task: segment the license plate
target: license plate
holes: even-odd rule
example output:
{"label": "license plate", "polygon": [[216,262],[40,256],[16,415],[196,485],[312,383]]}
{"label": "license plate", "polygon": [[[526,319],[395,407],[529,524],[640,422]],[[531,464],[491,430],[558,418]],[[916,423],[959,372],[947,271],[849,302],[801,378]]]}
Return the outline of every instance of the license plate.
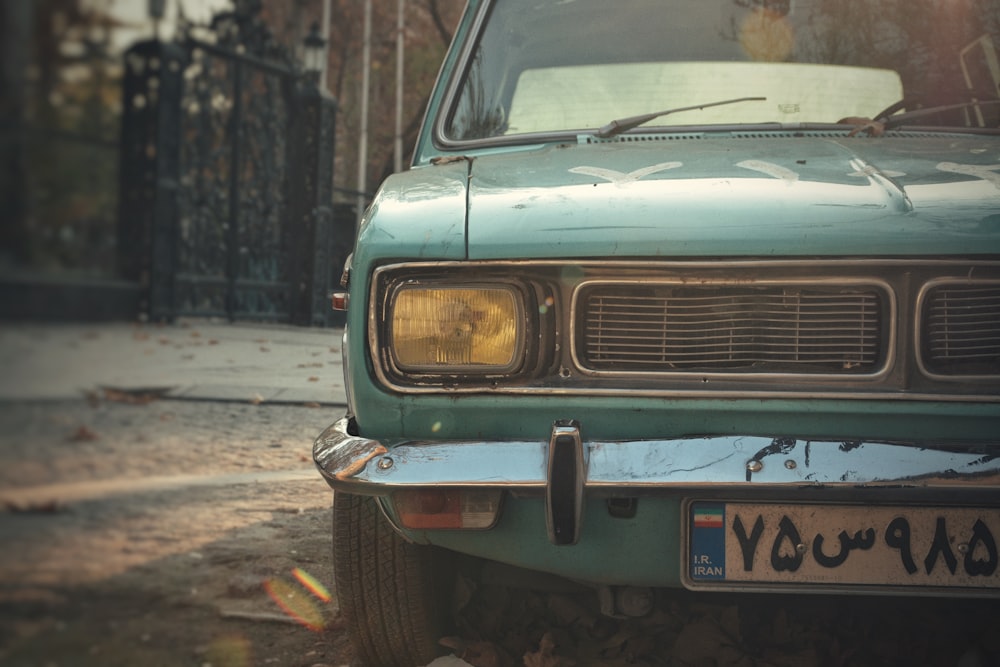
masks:
{"label": "license plate", "polygon": [[687,564],[683,579],[690,588],[740,589],[825,588],[848,590],[890,589],[895,591],[936,589],[965,594],[989,593],[1000,588],[998,545],[1000,541],[1000,508],[981,508],[755,503],[694,501],[687,503]]}

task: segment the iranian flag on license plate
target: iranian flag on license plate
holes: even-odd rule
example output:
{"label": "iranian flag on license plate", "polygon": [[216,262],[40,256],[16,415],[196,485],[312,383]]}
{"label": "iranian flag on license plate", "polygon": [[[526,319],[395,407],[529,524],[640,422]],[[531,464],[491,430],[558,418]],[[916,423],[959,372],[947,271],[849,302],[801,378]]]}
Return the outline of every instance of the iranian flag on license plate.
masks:
{"label": "iranian flag on license plate", "polygon": [[693,519],[695,528],[723,528],[723,511],[722,507],[703,506],[698,508],[694,513]]}

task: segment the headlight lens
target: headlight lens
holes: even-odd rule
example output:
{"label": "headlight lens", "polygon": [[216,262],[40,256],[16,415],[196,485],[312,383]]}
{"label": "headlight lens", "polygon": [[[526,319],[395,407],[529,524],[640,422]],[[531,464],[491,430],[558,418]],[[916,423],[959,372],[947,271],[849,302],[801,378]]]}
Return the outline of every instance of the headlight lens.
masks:
{"label": "headlight lens", "polygon": [[402,285],[393,294],[389,315],[389,344],[395,363],[403,371],[446,372],[456,370],[481,371],[485,372],[513,370],[521,356],[523,341],[523,310],[521,295],[509,286],[454,286]]}

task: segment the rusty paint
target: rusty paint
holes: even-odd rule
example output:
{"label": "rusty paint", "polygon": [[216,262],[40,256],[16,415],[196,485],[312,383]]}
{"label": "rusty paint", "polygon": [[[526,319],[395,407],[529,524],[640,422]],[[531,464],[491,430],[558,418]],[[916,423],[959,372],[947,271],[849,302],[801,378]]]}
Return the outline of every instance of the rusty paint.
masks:
{"label": "rusty paint", "polygon": [[379,442],[349,434],[346,419],[339,421],[321,435],[315,443],[313,456],[316,463],[327,477],[343,481],[350,479],[362,471],[370,460],[388,452],[387,448]]}
{"label": "rusty paint", "polygon": [[379,444],[377,446],[364,452],[359,458],[349,461],[342,469],[335,473],[335,477],[339,480],[345,480],[350,478],[362,471],[370,460],[384,454],[388,451],[383,445]]}

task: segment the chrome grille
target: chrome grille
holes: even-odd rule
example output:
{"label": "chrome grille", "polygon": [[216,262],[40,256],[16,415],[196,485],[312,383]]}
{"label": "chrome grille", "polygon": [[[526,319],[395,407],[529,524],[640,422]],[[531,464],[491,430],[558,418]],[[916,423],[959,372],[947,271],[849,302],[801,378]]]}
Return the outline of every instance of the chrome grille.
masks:
{"label": "chrome grille", "polygon": [[944,375],[1000,375],[1000,283],[967,284],[964,280],[962,284],[954,283],[939,284],[929,289],[924,303],[923,318],[924,343],[921,351],[925,366],[933,373]]}
{"label": "chrome grille", "polygon": [[598,284],[585,287],[580,296],[577,346],[582,367],[596,372],[870,374],[879,371],[884,359],[885,303],[881,291],[870,285],[845,288],[825,285],[761,286],[711,285],[707,286]]}

